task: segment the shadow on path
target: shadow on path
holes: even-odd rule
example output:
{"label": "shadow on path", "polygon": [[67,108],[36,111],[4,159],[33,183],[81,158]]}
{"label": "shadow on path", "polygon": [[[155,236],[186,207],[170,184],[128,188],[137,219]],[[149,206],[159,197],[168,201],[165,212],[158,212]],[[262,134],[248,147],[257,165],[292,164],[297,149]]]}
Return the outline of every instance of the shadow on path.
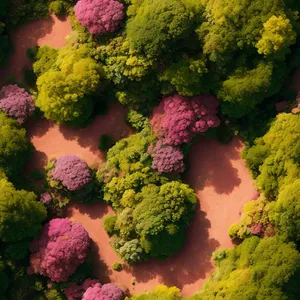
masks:
{"label": "shadow on path", "polygon": [[192,146],[189,153],[189,171],[186,180],[188,182],[194,182],[193,188],[197,191],[202,190],[206,187],[212,186],[217,194],[230,194],[234,188],[239,186],[241,184],[241,180],[238,175],[238,170],[232,166],[231,160],[240,160],[240,151],[242,144],[238,138],[233,139],[230,144],[220,144],[217,140],[200,137]]}

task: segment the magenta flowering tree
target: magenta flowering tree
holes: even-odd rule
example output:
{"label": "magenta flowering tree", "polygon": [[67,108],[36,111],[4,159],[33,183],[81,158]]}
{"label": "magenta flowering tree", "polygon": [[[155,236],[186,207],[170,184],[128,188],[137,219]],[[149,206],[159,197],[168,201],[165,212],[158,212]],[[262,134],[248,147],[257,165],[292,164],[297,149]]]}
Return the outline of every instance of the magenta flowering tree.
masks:
{"label": "magenta flowering tree", "polygon": [[83,263],[86,256],[89,250],[90,244],[90,239],[88,234],[81,224],[77,222],[71,222],[68,218],[62,219],[53,219],[45,225],[39,237],[31,242],[30,251],[31,251],[30,260],[30,266],[28,269],[28,274],[40,274],[49,277],[52,281],[59,282],[63,282],[67,281],[69,276],[74,273],[79,265]]}
{"label": "magenta flowering tree", "polygon": [[99,280],[91,279],[87,279],[80,285],[76,285],[75,283],[71,283],[68,287],[64,289],[64,292],[67,297],[68,300],[81,300],[83,296],[83,295],[88,288],[92,287],[99,282],[97,281]]}
{"label": "magenta flowering tree", "polygon": [[203,95],[191,97],[186,97],[175,94],[174,95],[164,98],[160,105],[163,105],[165,116],[161,123],[162,128],[166,130],[165,139],[165,143],[172,145],[178,145],[189,142],[195,134],[205,132],[210,128],[219,126],[220,122],[219,118],[217,116],[219,101],[214,95]]}
{"label": "magenta flowering tree", "polygon": [[35,109],[34,101],[32,96],[23,88],[21,88],[16,85],[8,85],[3,87],[0,91],[0,109],[4,111],[7,115],[17,120],[22,125],[30,115],[31,116]]}
{"label": "magenta flowering tree", "polygon": [[152,168],[157,171],[161,173],[168,173],[173,172],[180,173],[184,172],[185,168],[184,161],[183,163],[184,156],[178,147],[170,145],[167,145],[164,140],[158,140],[152,152],[153,161],[152,164]]}
{"label": "magenta flowering tree", "polygon": [[84,26],[88,29],[91,34],[95,34],[99,35],[116,31],[124,16],[124,5],[116,0],[79,0],[75,6],[74,9],[77,20]]}
{"label": "magenta flowering tree", "polygon": [[61,182],[61,183],[67,190],[72,191],[76,191],[81,189],[92,180],[92,177],[88,165],[78,157],[73,155],[67,155],[56,160],[54,168],[50,171],[51,173],[51,179],[57,181]]}
{"label": "magenta flowering tree", "polygon": [[84,294],[82,300],[123,300],[124,298],[124,294],[122,290],[120,288],[113,284],[109,283],[110,284],[104,284],[102,287],[101,284],[97,283],[92,287],[88,288]]}

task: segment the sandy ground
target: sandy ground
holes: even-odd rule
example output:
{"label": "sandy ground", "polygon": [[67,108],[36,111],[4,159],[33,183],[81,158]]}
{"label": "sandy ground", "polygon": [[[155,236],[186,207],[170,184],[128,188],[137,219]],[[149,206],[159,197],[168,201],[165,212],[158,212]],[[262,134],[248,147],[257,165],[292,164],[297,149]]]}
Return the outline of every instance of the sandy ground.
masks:
{"label": "sandy ground", "polygon": [[48,160],[52,157],[58,158],[65,155],[74,154],[87,162],[92,167],[97,168],[101,162],[105,162],[105,153],[98,150],[98,141],[100,136],[107,133],[115,141],[127,136],[132,132],[125,122],[124,118],[127,111],[124,107],[116,103],[110,103],[108,114],[101,116],[97,116],[91,125],[83,129],[73,129],[62,125],[58,126],[52,121],[46,119],[42,119],[31,121],[27,124],[27,133],[36,150],[28,166],[30,170],[37,169],[42,169],[46,165]]}
{"label": "sandy ground", "polygon": [[[95,266],[95,274],[103,282],[110,281],[115,282],[124,288],[128,288],[131,293],[138,293],[152,289],[159,284],[163,283],[170,286],[174,285],[181,288],[183,296],[190,296],[199,289],[213,270],[213,264],[211,260],[211,253],[220,247],[233,247],[227,232],[229,226],[239,220],[242,207],[251,197],[255,191],[252,186],[252,181],[243,161],[240,156],[243,146],[242,142],[237,137],[229,145],[223,145],[214,140],[201,138],[192,146],[189,156],[190,169],[185,179],[196,191],[199,199],[197,210],[187,234],[186,242],[182,250],[161,263],[155,260],[131,266],[126,265],[122,272],[113,271],[111,267],[115,261],[121,261],[109,245],[109,238],[102,226],[104,216],[113,213],[110,207],[104,204],[98,204],[91,207],[74,202],[68,209],[68,215],[72,220],[80,222],[89,233],[93,241],[93,254]],[[133,278],[137,279],[134,287],[131,283]]]}
{"label": "sandy ground", "polygon": [[23,82],[22,68],[26,66],[30,68],[31,63],[26,54],[26,50],[37,45],[40,46],[47,45],[56,48],[61,47],[65,45],[65,38],[71,31],[71,24],[69,19],[59,19],[54,15],[53,15],[47,19],[36,20],[25,25],[17,29],[10,34],[11,41],[14,46],[14,52],[8,61],[8,66],[4,69],[0,70],[0,85],[3,84],[4,76],[11,75],[15,77],[19,81]]}

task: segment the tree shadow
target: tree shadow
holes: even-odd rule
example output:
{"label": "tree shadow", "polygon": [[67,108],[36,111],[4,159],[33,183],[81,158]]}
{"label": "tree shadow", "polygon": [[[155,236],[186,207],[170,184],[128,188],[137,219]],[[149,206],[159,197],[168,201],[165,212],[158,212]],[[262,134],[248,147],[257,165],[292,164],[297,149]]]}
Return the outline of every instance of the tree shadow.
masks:
{"label": "tree shadow", "polygon": [[106,283],[110,283],[110,277],[112,273],[111,269],[110,271],[107,265],[100,257],[99,251],[99,247],[96,242],[91,239],[91,250],[90,255],[87,261],[93,265],[93,274],[100,282],[102,284]]}
{"label": "tree shadow", "polygon": [[183,248],[177,253],[163,261],[159,261],[152,259],[148,262],[144,262],[131,265],[125,265],[124,269],[127,273],[131,273],[136,279],[137,283],[142,282],[147,282],[159,275],[161,282],[169,286],[176,286],[181,289],[187,284],[191,284],[201,279],[205,279],[211,272],[214,267],[211,260],[211,256],[212,254],[220,244],[217,240],[209,238],[208,230],[211,225],[204,212],[201,210],[198,204],[195,215],[187,231],[187,237]]}
{"label": "tree shadow", "polygon": [[29,173],[36,170],[40,171],[44,171],[44,169],[48,162],[48,158],[44,152],[38,151],[34,151],[33,154],[28,162],[25,167],[25,172],[28,173]]}
{"label": "tree shadow", "polygon": [[27,135],[30,139],[34,137],[41,137],[45,135],[49,130],[51,128],[55,126],[55,123],[52,121],[45,118],[40,118],[42,119],[33,119],[29,120],[26,124]]}
{"label": "tree shadow", "polygon": [[228,144],[220,144],[217,140],[200,137],[192,146],[189,153],[189,168],[185,180],[197,191],[202,190],[208,186],[212,186],[217,194],[230,194],[234,188],[239,186],[241,184],[241,180],[238,175],[238,170],[232,166],[231,161],[240,159],[240,152],[243,145],[240,139],[235,138]]}
{"label": "tree shadow", "polygon": [[72,128],[62,125],[58,128],[66,140],[76,140],[81,147],[88,148],[94,153],[98,152],[99,137],[105,134],[109,135],[115,142],[131,134],[131,129],[127,125],[124,120],[127,111],[128,110],[121,105],[117,103],[110,103],[109,108],[108,114],[99,116],[97,116],[90,125],[85,128]]}
{"label": "tree shadow", "polygon": [[[106,215],[112,211],[111,207],[107,204],[103,202],[91,204],[92,205],[85,204],[78,201],[76,201],[72,200],[70,204],[68,206],[66,212],[66,217],[70,218],[73,216],[74,210],[75,209],[77,209],[82,215],[87,214],[90,218],[94,220],[97,219],[101,219]],[[98,226],[101,226],[100,222]]]}
{"label": "tree shadow", "polygon": [[24,25],[11,32],[10,33],[10,38],[14,48],[14,52],[12,54],[8,59],[8,66],[2,72],[7,75],[14,76],[18,81],[24,82],[22,70],[24,66],[31,66],[31,63],[29,59],[26,55],[27,49],[37,46],[39,40],[48,34],[50,34],[54,25],[54,20],[51,16],[50,18],[37,20]]}

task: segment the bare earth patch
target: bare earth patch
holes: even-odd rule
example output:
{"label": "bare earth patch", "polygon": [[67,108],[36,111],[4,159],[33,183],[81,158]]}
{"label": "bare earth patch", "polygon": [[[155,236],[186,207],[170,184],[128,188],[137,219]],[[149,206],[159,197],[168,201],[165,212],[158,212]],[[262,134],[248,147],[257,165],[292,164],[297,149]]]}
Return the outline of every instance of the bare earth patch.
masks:
{"label": "bare earth patch", "polygon": [[40,46],[47,45],[55,48],[59,48],[65,45],[65,37],[70,34],[71,30],[72,30],[69,18],[62,19],[58,19],[54,14],[50,18],[38,20],[28,23],[12,32],[11,31],[10,37],[11,41],[14,46],[14,51],[13,55],[9,57],[7,67],[4,69],[0,69],[0,85],[3,84],[4,76],[10,75],[15,77],[19,81],[23,82],[22,68],[26,66],[30,68],[31,63],[26,54],[26,50],[37,45]]}

